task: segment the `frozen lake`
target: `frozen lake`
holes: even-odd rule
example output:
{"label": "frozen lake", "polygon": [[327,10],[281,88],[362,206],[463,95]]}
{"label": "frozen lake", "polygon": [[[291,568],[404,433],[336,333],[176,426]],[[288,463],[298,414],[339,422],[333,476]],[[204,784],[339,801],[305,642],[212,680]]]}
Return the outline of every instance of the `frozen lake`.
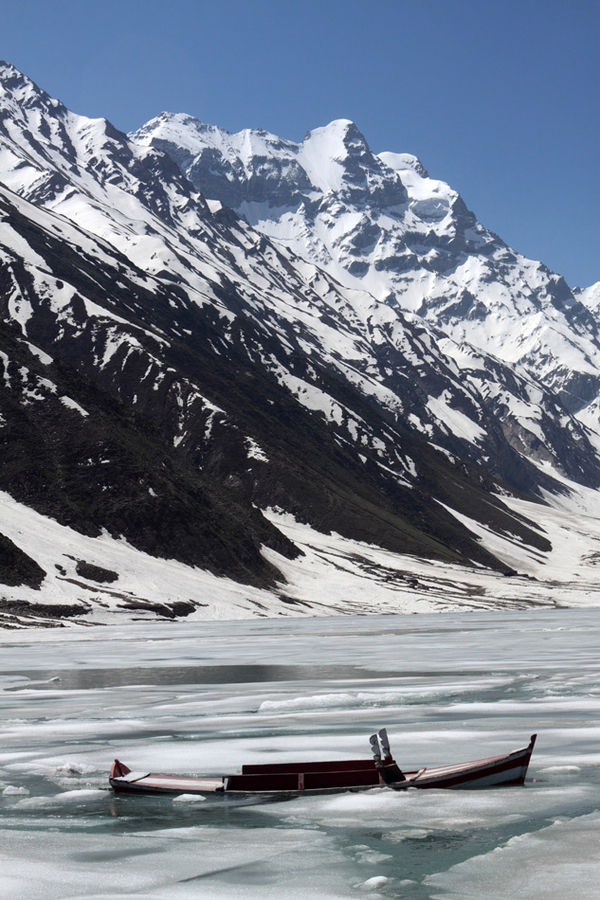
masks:
{"label": "frozen lake", "polygon": [[[597,849],[600,820],[600,609],[276,620],[150,624],[1,633],[0,682],[3,730],[0,751],[0,896],[9,900],[104,897],[211,898],[487,898],[597,898],[600,871]],[[526,786],[480,791],[374,791],[247,805],[226,797],[219,800],[116,797],[107,789],[107,771],[115,755],[135,770],[221,773],[250,762],[368,756],[368,734],[387,725],[397,762],[405,768],[457,761],[524,747],[533,731],[539,735]]]}

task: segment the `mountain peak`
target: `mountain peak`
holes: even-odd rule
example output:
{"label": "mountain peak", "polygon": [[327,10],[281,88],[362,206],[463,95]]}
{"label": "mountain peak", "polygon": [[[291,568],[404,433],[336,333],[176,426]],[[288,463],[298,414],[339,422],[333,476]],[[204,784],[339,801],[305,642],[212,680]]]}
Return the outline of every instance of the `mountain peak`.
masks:
{"label": "mountain peak", "polygon": [[596,314],[600,308],[600,281],[598,281],[593,284],[585,288],[581,288],[577,287],[573,289],[574,296],[587,308]]}
{"label": "mountain peak", "polygon": [[11,63],[5,60],[0,60],[0,77],[18,77],[24,80],[30,80],[22,73]]}
{"label": "mountain peak", "polygon": [[407,153],[386,152],[378,153],[378,158],[387,166],[397,172],[412,171],[423,178],[429,178],[429,174],[417,156]]}
{"label": "mountain peak", "polygon": [[45,94],[29,77],[24,74],[12,64],[4,60],[0,60],[0,83],[4,88],[12,91],[16,88],[25,87],[43,95]]}
{"label": "mountain peak", "polygon": [[360,133],[354,121],[346,118],[341,117],[331,121],[327,124],[308,131],[305,139],[310,137],[314,132],[326,132],[334,134],[340,134],[344,135],[349,132],[355,131]]}
{"label": "mountain peak", "polygon": [[308,132],[298,150],[298,161],[307,174],[312,184],[321,191],[338,193],[346,190],[352,185],[354,189],[361,185],[364,189],[374,176],[377,181],[382,168],[379,160],[373,155],[365,138],[353,121],[342,118]]}
{"label": "mountain peak", "polygon": [[370,149],[364,136],[352,120],[341,118],[332,121],[328,124],[309,131],[303,139],[303,146],[317,143],[323,152],[331,158],[344,158],[350,155],[362,155],[366,153],[370,153]]}
{"label": "mountain peak", "polygon": [[6,102],[16,104],[19,108],[26,109],[39,106],[56,109],[65,109],[60,102],[49,95],[30,78],[24,74],[12,64],[0,59],[0,98]]}

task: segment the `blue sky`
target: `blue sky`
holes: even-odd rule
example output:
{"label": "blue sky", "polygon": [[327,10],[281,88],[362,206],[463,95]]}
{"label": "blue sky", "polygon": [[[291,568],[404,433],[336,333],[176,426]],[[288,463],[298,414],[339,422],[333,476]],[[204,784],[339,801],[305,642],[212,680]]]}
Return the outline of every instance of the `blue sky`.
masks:
{"label": "blue sky", "polygon": [[298,141],[307,131],[340,116],[354,119],[374,151],[415,152],[433,176],[449,181],[483,222],[518,250],[562,273],[571,285],[600,281],[599,235],[600,175],[600,0],[341,0],[70,0],[0,0],[0,54],[73,110],[91,116],[107,116],[119,129],[132,130],[163,110],[188,113],[231,130],[257,126]]}

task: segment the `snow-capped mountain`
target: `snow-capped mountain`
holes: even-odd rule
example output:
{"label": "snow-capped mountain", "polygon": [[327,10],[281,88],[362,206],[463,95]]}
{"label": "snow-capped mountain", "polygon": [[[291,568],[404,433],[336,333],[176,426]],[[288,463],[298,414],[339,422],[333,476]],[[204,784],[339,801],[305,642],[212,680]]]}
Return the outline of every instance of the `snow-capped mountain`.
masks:
{"label": "snow-capped mountain", "polygon": [[246,130],[234,135],[185,115],[162,114],[132,135],[136,143],[166,150],[203,195],[225,202],[266,235],[327,270],[345,285],[369,291],[376,301],[421,317],[461,344],[465,342],[539,378],[560,397],[570,412],[578,413],[597,397],[600,387],[600,348],[597,318],[589,311],[590,301],[571,291],[563,279],[539,262],[528,260],[479,223],[457,192],[443,182],[431,177],[416,157],[406,153],[373,153],[354,122],[341,119],[309,132],[301,143],[286,141],[263,131]]}
{"label": "snow-capped mountain", "polygon": [[596,316],[600,307],[600,281],[599,281],[586,288],[574,288],[573,292],[574,296]]}
{"label": "snow-capped mountain", "polygon": [[[275,559],[294,558],[299,548],[262,511],[275,508],[315,527],[403,553],[506,570],[512,567],[481,540],[481,528],[544,553],[551,543],[531,522],[510,512],[499,496],[516,490],[537,499],[566,493],[565,480],[596,488],[600,483],[597,433],[573,416],[552,384],[465,341],[378,293],[373,281],[348,273],[323,255],[264,233],[264,217],[249,225],[251,205],[302,210],[316,189],[334,212],[336,203],[358,204],[366,191],[381,211],[413,203],[399,171],[363,149],[364,139],[345,122],[314,132],[303,148],[261,135],[270,154],[247,181],[254,199],[244,195],[244,178],[222,173],[219,153],[187,169],[194,148],[159,147],[150,127],[129,138],[105,121],[73,114],[9,64],[0,64],[0,443],[3,455],[0,488],[20,503],[92,537],[120,539],[154,557],[167,557],[265,588],[281,580]],[[54,573],[18,548],[18,527],[0,539],[0,582],[41,587],[58,578],[101,592],[96,580],[86,587],[86,566],[58,547]],[[221,198],[212,183],[198,188],[200,170],[223,182]],[[332,135],[355,161],[330,156]],[[148,598],[126,595],[122,602],[143,608]],[[340,208],[340,228],[347,227],[347,211]],[[220,142],[225,133],[205,127]],[[249,160],[254,138],[248,133]]]}

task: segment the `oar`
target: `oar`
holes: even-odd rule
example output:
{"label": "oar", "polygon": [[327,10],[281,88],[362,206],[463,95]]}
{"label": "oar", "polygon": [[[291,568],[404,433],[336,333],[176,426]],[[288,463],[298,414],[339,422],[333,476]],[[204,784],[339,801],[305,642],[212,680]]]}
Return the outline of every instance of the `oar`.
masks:
{"label": "oar", "polygon": [[[376,767],[380,773],[383,780],[387,785],[401,784],[406,781],[406,778],[392,757],[386,729],[379,730],[379,735],[375,734],[370,737],[370,742]],[[381,757],[380,740],[384,755],[383,762]]]}

